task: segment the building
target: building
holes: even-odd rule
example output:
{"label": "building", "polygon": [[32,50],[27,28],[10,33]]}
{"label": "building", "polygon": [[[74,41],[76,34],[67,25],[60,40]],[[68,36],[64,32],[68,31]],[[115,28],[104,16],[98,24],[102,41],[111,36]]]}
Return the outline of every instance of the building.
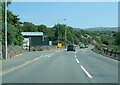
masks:
{"label": "building", "polygon": [[44,40],[43,33],[44,32],[24,32],[20,33],[22,34],[24,38],[23,43],[23,48],[27,49],[28,47],[29,49],[29,45],[30,46],[42,45],[42,44]]}

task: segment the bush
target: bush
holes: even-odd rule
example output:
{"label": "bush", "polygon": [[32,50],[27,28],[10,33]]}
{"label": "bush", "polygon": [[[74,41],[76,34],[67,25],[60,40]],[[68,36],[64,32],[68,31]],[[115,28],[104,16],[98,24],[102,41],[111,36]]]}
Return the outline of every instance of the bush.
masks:
{"label": "bush", "polygon": [[107,41],[102,41],[103,44],[108,45],[109,45],[109,42]]}

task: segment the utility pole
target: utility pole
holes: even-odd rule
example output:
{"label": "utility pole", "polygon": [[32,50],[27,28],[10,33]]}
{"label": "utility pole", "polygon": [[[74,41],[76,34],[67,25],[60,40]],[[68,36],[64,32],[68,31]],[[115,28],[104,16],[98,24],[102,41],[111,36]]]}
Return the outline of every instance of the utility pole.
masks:
{"label": "utility pole", "polygon": [[[59,21],[61,20],[58,20],[58,27],[57,25],[58,29],[58,43],[60,43],[60,34]],[[65,34],[65,49],[66,47],[67,36],[66,33],[66,21],[65,24],[65,28],[64,26]],[[65,19],[61,19],[65,21],[67,20]]]}
{"label": "utility pole", "polygon": [[7,55],[8,55],[7,42],[7,0],[5,0],[4,4],[5,2],[4,6],[5,4],[4,8],[5,7],[4,9],[6,10],[4,10],[5,14],[4,18],[5,16],[4,20],[5,22],[4,23],[5,27],[4,25],[5,29],[5,57],[6,61],[8,57]]}
{"label": "utility pole", "polygon": [[59,19],[58,21],[58,44],[59,42]]}
{"label": "utility pole", "polygon": [[66,49],[67,41],[67,35],[66,24],[66,19],[64,19],[65,23],[65,47]]}

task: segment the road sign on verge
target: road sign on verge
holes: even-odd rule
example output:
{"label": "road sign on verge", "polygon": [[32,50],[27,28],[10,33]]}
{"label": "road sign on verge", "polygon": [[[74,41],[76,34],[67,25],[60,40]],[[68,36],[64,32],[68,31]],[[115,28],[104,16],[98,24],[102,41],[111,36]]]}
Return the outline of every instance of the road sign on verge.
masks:
{"label": "road sign on verge", "polygon": [[62,47],[62,43],[58,43],[57,47]]}

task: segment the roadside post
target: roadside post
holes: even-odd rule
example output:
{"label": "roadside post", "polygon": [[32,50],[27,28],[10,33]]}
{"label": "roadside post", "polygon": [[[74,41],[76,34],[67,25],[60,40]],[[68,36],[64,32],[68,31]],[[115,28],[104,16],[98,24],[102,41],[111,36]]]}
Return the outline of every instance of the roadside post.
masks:
{"label": "roadside post", "polygon": [[31,36],[29,39],[29,53],[31,50]]}

